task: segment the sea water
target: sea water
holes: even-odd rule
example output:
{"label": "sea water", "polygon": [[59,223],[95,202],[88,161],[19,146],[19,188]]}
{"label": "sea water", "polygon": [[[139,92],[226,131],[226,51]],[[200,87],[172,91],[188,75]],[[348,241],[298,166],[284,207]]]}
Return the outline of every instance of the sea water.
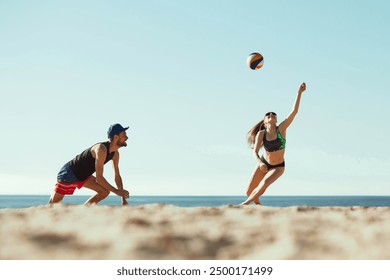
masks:
{"label": "sea water", "polygon": [[[261,203],[265,206],[278,207],[301,206],[386,206],[390,207],[390,196],[262,196]],[[246,196],[131,196],[128,200],[129,204],[134,206],[138,205],[153,204],[168,204],[183,207],[216,207],[226,205],[236,205],[246,200]],[[24,208],[48,204],[50,195],[0,195],[0,208]],[[62,202],[64,204],[83,204],[90,196],[80,196],[74,195],[72,196],[65,196]],[[121,199],[117,196],[109,196],[98,204],[100,205],[121,205]]]}

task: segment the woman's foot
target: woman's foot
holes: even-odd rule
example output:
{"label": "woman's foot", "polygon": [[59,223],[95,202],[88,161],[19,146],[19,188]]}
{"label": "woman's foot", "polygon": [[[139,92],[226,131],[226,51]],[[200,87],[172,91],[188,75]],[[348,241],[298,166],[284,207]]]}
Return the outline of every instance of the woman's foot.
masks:
{"label": "woman's foot", "polygon": [[258,199],[254,201],[254,204],[257,205],[262,205],[259,200],[260,199]]}

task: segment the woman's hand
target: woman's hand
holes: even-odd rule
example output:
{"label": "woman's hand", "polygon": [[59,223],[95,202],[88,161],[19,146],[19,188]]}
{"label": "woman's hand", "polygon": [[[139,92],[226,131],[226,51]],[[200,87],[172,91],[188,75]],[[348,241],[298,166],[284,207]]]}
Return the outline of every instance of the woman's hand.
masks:
{"label": "woman's hand", "polygon": [[267,166],[263,163],[261,162],[259,165],[260,170],[264,173],[266,173],[268,170]]}
{"label": "woman's hand", "polygon": [[298,92],[301,94],[302,93],[306,90],[306,84],[304,83],[302,83],[299,88]]}

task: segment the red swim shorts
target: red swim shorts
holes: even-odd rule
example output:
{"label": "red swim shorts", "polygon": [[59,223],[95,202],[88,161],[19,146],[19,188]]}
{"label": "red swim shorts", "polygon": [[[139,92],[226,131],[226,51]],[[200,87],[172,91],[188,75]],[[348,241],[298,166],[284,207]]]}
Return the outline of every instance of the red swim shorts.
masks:
{"label": "red swim shorts", "polygon": [[66,195],[73,195],[74,192],[76,188],[76,186],[79,190],[91,177],[90,175],[86,180],[78,182],[67,183],[59,181],[55,184],[55,188],[54,191],[59,194]]}

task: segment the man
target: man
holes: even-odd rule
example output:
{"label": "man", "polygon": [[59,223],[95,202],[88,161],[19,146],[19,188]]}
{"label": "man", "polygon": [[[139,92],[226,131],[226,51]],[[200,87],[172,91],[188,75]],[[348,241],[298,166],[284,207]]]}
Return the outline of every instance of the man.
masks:
{"label": "man", "polygon": [[[108,196],[111,191],[122,198],[122,205],[128,205],[126,200],[129,196],[129,192],[123,189],[123,184],[119,169],[119,154],[118,149],[122,147],[126,147],[128,138],[126,132],[129,127],[124,128],[119,124],[110,125],[107,134],[110,141],[98,143],[87,149],[70,161],[64,165],[58,174],[54,191],[49,201],[49,204],[61,202],[65,195],[72,195],[77,187],[79,189],[83,186],[96,192],[97,193],[86,201],[85,204],[93,204],[99,202]],[[113,187],[103,176],[104,164],[111,160],[113,163],[115,181],[117,188]],[[92,174],[96,172],[96,177]]]}

